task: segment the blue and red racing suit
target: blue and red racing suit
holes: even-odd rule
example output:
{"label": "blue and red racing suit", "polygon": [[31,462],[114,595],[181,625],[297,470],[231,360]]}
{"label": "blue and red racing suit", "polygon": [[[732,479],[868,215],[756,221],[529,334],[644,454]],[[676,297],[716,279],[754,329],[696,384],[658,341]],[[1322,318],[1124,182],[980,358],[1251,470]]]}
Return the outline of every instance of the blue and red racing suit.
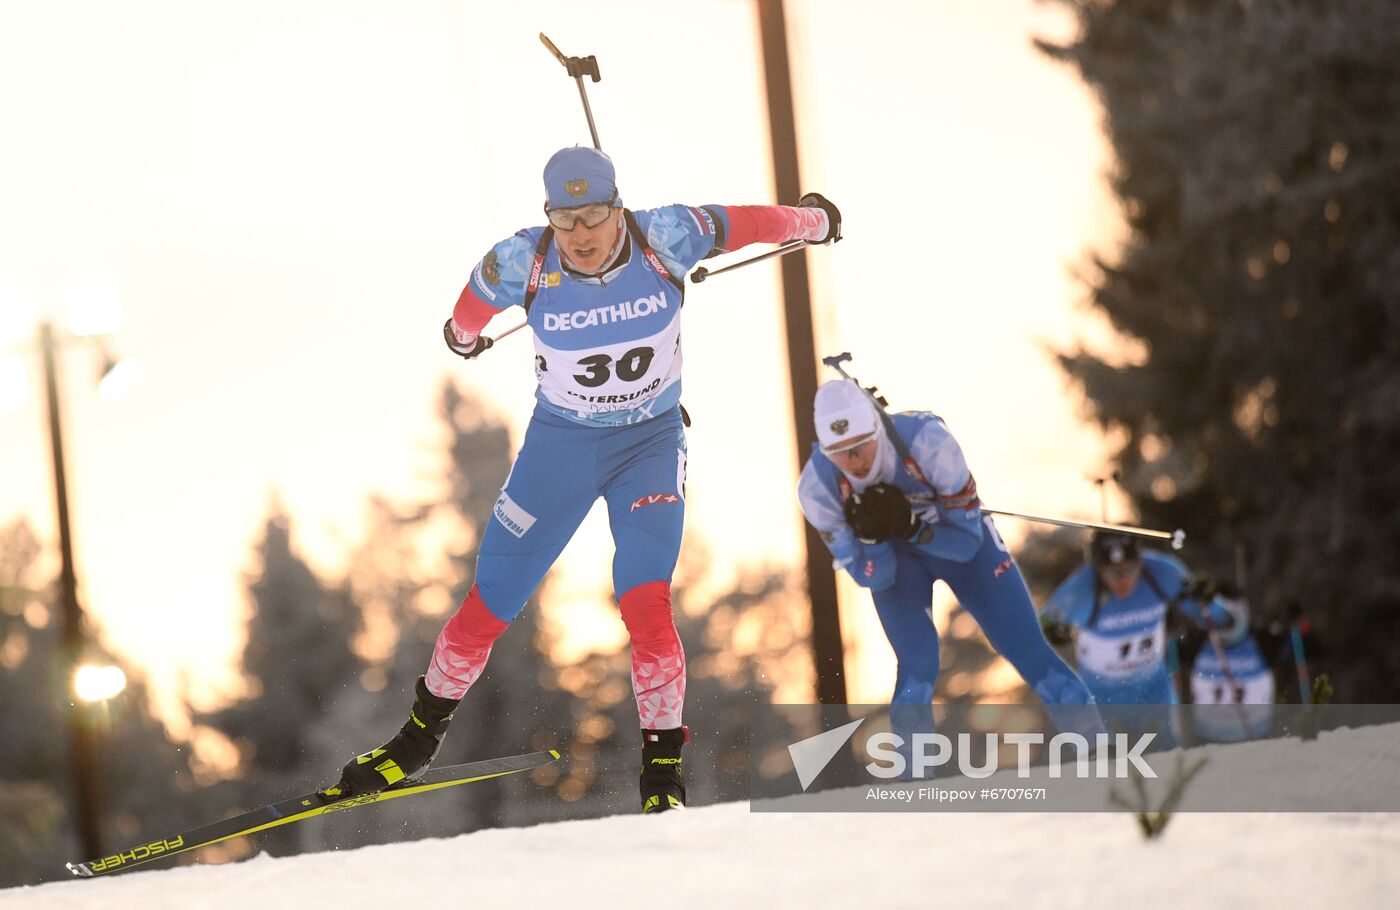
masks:
{"label": "blue and red racing suit", "polygon": [[[1085,685],[1045,641],[1023,576],[989,516],[982,513],[976,484],[960,447],[941,419],[927,411],[890,414],[882,425],[875,463],[866,478],[849,477],[815,446],[801,474],[798,493],[803,513],[825,542],[839,568],[845,569],[858,584],[871,590],[874,606],[898,662],[892,705],[931,705],[939,666],[939,637],[932,618],[932,586],[942,579],[982,629],[991,645],[1005,657],[1046,705],[1094,705]],[[845,518],[845,499],[876,482],[892,483],[903,492],[926,529],[912,539],[869,544],[858,540]],[[1103,731],[1097,712],[1091,708],[1049,711],[1061,729],[1088,734]],[[931,722],[922,714],[891,709],[895,726]]]}
{"label": "blue and red racing suit", "polygon": [[712,252],[736,250],[750,243],[825,239],[828,219],[820,209],[777,206],[672,206],[624,213],[624,236],[618,257],[598,277],[572,272],[562,260],[550,229],[532,226],[497,244],[475,267],[455,307],[450,327],[458,342],[470,345],[492,316],[510,306],[523,306],[534,335],[537,402],[523,442],[483,536],[473,588],[439,635],[426,677],[428,689],[439,696],[460,698],[484,669],[493,641],[516,616],[599,496],[606,501],[615,547],[613,582],[622,618],[631,638],[634,692],[643,729],[672,729],[682,725],[686,661],[671,613],[670,581],[680,548],[685,502],[686,443],[679,403],[681,388],[681,310],[686,272]]}

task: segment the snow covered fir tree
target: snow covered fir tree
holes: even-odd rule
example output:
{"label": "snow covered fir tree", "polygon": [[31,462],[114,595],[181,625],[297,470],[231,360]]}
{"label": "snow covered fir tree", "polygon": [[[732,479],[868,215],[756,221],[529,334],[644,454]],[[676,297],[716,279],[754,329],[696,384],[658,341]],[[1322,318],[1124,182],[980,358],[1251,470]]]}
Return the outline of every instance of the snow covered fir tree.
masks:
{"label": "snow covered fir tree", "polygon": [[1083,33],[1071,45],[1041,47],[1077,70],[1099,97],[1116,160],[1110,177],[1131,231],[1122,250],[1100,256],[1087,280],[1091,303],[1137,350],[1126,361],[1070,350],[1060,360],[1087,395],[1091,415],[1120,443],[1117,457],[1126,488],[1147,525],[1192,528],[1196,569],[1231,578],[1236,544],[1245,545],[1247,594],[1262,617],[1308,616],[1325,650],[1341,702],[1400,701],[1400,655],[1388,644],[1400,636],[1400,513],[1400,347],[1400,309],[1400,116],[1400,6],[1385,0],[1202,3],[1072,2]]}

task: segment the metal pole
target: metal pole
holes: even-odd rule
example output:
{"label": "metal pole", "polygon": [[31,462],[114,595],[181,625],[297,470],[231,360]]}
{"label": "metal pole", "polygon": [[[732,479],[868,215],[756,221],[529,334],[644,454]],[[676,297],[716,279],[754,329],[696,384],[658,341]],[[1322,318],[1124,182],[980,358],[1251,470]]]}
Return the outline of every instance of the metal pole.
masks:
{"label": "metal pole", "polygon": [[1017,518],[1028,521],[1067,527],[1107,531],[1130,536],[1167,541],[1174,550],[1180,550],[1184,546],[1185,536],[1184,530],[1165,531],[1118,524],[1081,521],[1043,516],[1007,510],[994,509],[982,504],[981,512]]}
{"label": "metal pole", "polygon": [[[794,106],[792,95],[783,4],[780,0],[757,0],[777,199],[796,199],[801,196]],[[799,469],[816,438],[812,421],[805,416],[817,389],[817,369],[806,257],[788,256],[781,261],[787,346]],[[804,522],[808,592],[812,613],[811,639],[817,682],[817,699],[822,704],[845,704],[844,653],[836,594],[835,576],[828,553],[814,528]]]}
{"label": "metal pole", "polygon": [[601,146],[583,80],[581,76],[575,76],[575,80],[578,88],[588,124],[592,141],[595,148],[601,151]]}
{"label": "metal pole", "polygon": [[68,715],[73,781],[74,808],[83,856],[102,856],[96,732],[85,720],[72,688],[74,672],[84,650],[85,634],[83,614],[77,596],[62,440],[56,362],[56,344],[52,325],[45,321],[39,328],[39,340],[44,366],[61,554],[60,588],[62,633],[59,663],[63,696],[69,703]]}
{"label": "metal pole", "polygon": [[1108,521],[1108,501],[1107,484],[1111,481],[1115,481],[1119,479],[1119,474],[1116,470],[1107,476],[1102,477],[1092,478],[1099,491],[1101,511],[1101,519],[1104,523]]}
{"label": "metal pole", "polygon": [[696,268],[690,275],[692,283],[702,283],[708,276],[717,275],[775,257],[785,255],[807,246],[809,242],[802,240],[793,241],[764,253],[746,260],[719,268],[712,271],[704,267]]}

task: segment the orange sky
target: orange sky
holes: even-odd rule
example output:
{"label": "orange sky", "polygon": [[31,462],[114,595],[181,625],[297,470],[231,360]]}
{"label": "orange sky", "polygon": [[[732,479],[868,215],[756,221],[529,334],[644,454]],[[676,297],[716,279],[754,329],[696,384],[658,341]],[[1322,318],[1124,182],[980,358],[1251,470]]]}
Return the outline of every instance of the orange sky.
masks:
{"label": "orange sky", "polygon": [[[105,275],[121,285],[126,321],[111,343],[145,362],[144,385],[117,406],[92,394],[96,357],[78,347],[65,352],[65,415],[81,598],[111,643],[147,667],[162,687],[183,670],[208,697],[226,689],[246,603],[241,579],[274,492],[294,517],[297,546],[330,579],[359,535],[368,492],[404,499],[437,495],[443,443],[433,413],[437,388],[449,373],[474,387],[519,434],[533,404],[529,341],[522,332],[474,365],[449,356],[439,331],[471,266],[494,241],[539,219],[539,167],[555,148],[589,141],[575,88],[536,40],[543,29],[568,53],[598,55],[604,80],[589,91],[603,146],[614,158],[629,206],[773,201],[754,13],[749,1],[509,5],[252,2],[219,5],[137,0],[129,3],[7,4],[0,12],[0,112],[10,129],[0,190],[0,349],[12,354],[43,312],[61,317],[63,290],[73,280]],[[1063,13],[1033,2],[792,2],[787,8],[803,138],[803,183],[842,206],[847,240],[811,252],[820,352],[853,351],[856,376],[879,384],[894,406],[942,413],[963,444],[989,505],[1096,518],[1097,496],[1084,478],[1101,468],[1103,447],[1039,345],[1104,332],[1075,308],[1083,295],[1068,271],[1122,230],[1103,178],[1108,162],[1094,101],[1072,73],[1036,55],[1031,34],[1065,35]],[[776,267],[765,264],[692,289],[686,311],[686,404],[692,415],[688,516],[723,566],[796,559],[800,536]],[[52,540],[52,487],[36,357],[26,355],[32,392],[24,408],[0,416],[0,522],[24,514]],[[557,618],[604,639],[619,633],[605,609],[611,542],[596,511],[564,554],[547,604]],[[893,663],[865,597],[844,592],[856,701],[887,699]]]}

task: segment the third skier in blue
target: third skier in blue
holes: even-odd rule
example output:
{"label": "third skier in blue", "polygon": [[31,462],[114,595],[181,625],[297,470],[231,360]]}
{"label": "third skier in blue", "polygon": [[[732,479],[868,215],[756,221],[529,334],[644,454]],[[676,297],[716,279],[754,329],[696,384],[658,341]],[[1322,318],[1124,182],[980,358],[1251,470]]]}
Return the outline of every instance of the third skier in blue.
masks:
{"label": "third skier in blue", "polygon": [[[959,445],[940,418],[930,412],[885,413],[856,382],[835,379],[818,388],[813,406],[818,442],[802,472],[798,490],[802,512],[833,554],[835,565],[872,593],[875,609],[897,659],[891,718],[898,734],[928,723],[939,667],[939,639],[932,615],[932,585],[942,579],[981,627],[992,647],[1005,657],[1046,705],[1094,705],[1086,686],[1045,640],[1030,596],[1019,569],[989,516],[982,513],[976,484]],[[1056,720],[1060,727],[1089,736],[1103,729],[1096,711],[1091,708],[1062,710]],[[899,710],[899,706],[919,706],[919,710]]]}

